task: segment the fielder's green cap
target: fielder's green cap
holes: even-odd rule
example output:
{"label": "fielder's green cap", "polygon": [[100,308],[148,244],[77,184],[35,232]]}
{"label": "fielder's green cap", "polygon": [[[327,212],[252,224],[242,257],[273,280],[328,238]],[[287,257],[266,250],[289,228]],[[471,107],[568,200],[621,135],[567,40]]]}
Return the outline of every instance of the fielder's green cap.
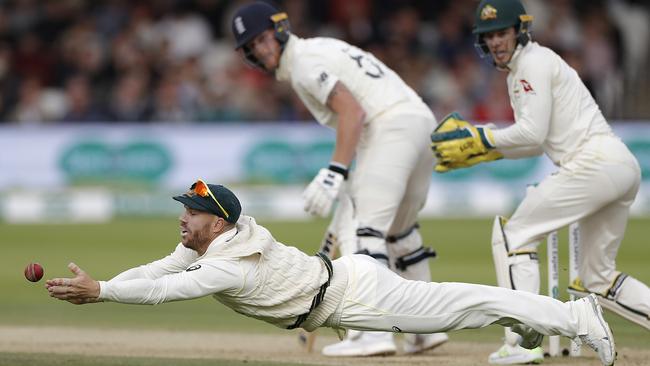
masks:
{"label": "fielder's green cap", "polygon": [[199,179],[190,187],[189,191],[181,195],[174,196],[173,199],[182,203],[190,208],[200,211],[210,213],[223,218],[228,222],[232,223],[236,223],[241,213],[241,205],[239,200],[232,191],[222,185],[210,184],[205,183],[203,180]]}

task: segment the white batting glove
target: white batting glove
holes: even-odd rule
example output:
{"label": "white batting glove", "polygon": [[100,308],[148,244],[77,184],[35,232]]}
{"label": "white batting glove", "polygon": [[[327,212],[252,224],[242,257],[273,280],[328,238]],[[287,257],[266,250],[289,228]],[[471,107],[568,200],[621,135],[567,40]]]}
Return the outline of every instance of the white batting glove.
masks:
{"label": "white batting glove", "polygon": [[331,211],[334,201],[338,198],[342,184],[345,179],[345,175],[327,168],[322,168],[303,193],[304,205],[304,210],[312,215],[323,217],[327,217]]}

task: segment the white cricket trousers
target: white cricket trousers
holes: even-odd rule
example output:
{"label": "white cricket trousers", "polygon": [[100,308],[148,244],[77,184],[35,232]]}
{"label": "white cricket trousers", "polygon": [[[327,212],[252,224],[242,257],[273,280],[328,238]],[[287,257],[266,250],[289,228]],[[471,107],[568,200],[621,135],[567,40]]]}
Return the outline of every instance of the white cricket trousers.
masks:
{"label": "white cricket trousers", "polygon": [[[339,258],[335,262],[342,262],[348,277],[347,287],[337,309],[324,325],[336,328],[364,330],[374,330],[413,333],[429,333],[471,328],[478,328],[497,323],[506,326],[523,323],[546,335],[562,335],[575,338],[580,332],[578,312],[570,302],[564,303],[549,297],[504,288],[474,284],[423,282],[403,279],[369,256],[361,255],[352,255]],[[342,275],[339,264],[335,264],[335,275]]]}
{"label": "white cricket trousers", "polygon": [[[328,231],[336,233],[341,244],[341,255],[347,255],[366,249],[373,253],[386,253],[386,242],[381,238],[368,238],[361,244],[357,235],[357,228],[370,228],[384,235],[398,235],[409,229],[416,223],[418,214],[426,202],[434,161],[430,148],[430,135],[437,124],[433,115],[412,114],[405,113],[377,119],[366,125],[357,148],[355,166],[351,173]],[[390,255],[403,255],[422,246],[420,240],[413,240],[399,253],[388,253]]]}
{"label": "white cricket trousers", "polygon": [[[602,293],[606,292],[618,274],[615,261],[625,230],[629,214],[629,209],[635,198],[640,184],[640,168],[636,159],[622,141],[614,135],[593,136],[570,160],[562,164],[558,172],[547,177],[536,187],[528,190],[526,196],[504,228],[510,251],[535,250],[540,241],[549,233],[567,226],[578,221],[580,228],[579,255],[579,274],[585,287],[593,292]],[[650,291],[646,286],[644,295],[646,304],[650,304]],[[518,289],[528,290],[529,284],[516,285]],[[525,278],[526,274],[513,273],[513,277]],[[516,272],[518,265],[511,269]]]}

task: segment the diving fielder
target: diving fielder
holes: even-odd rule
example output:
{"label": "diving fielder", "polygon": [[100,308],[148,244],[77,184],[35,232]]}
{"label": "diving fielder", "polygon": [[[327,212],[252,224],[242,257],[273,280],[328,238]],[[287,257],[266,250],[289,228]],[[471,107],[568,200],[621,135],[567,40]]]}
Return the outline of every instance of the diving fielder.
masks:
{"label": "diving fielder", "polygon": [[[417,215],[425,203],[434,161],[429,149],[429,137],[436,125],[435,117],[418,95],[400,79],[398,75],[371,54],[342,41],[329,38],[302,39],[290,33],[287,15],[263,2],[255,2],[239,8],[233,17],[232,26],[237,48],[248,63],[269,73],[273,73],[277,80],[288,82],[319,123],[336,130],[336,145],[328,168],[322,168],[304,192],[305,211],[324,218],[329,215],[334,202],[338,200],[339,204],[324,239],[323,251],[328,252],[339,245],[341,254],[364,253],[378,260],[406,279],[430,281],[428,258],[436,255],[431,249],[423,247],[417,224]],[[395,353],[396,349],[392,334],[351,332],[346,341],[323,348],[326,356],[364,356]],[[445,334],[406,336],[405,352],[414,353],[440,345],[449,339]],[[356,164],[355,170],[349,169],[354,159]]]}
{"label": "diving fielder", "polygon": [[171,301],[187,300],[210,295],[223,304],[239,313],[287,329],[301,328],[311,331],[321,326],[339,329],[376,330],[396,332],[427,333],[458,329],[483,327],[493,324],[510,325],[522,335],[522,346],[534,347],[542,341],[542,334],[567,336],[586,343],[597,352],[603,365],[612,365],[617,357],[613,336],[595,295],[565,303],[549,297],[490,286],[459,283],[438,283],[406,280],[398,276],[376,260],[366,255],[348,255],[331,261],[324,255],[309,256],[296,248],[277,242],[268,230],[257,224],[252,217],[241,215],[241,205],[234,193],[222,185],[210,184],[198,180],[191,186],[189,192],[172,198],[184,204],[185,211],[179,216],[181,241],[170,255],[154,262],[127,270],[108,281],[95,281],[72,262],[68,267],[74,274],[74,278],[54,278],[45,283],[50,296],[76,304],[106,301],[135,304],[158,304]]}
{"label": "diving fielder", "polygon": [[[557,172],[547,177],[537,186],[528,190],[524,199],[509,220],[500,216],[495,219],[492,237],[493,255],[499,286],[538,293],[540,283],[537,249],[540,241],[549,233],[575,222],[579,222],[579,279],[571,284],[570,291],[582,295],[594,293],[600,296],[603,306],[650,330],[650,290],[647,285],[616,269],[616,256],[624,235],[630,207],[639,189],[640,169],[638,162],[621,140],[613,133],[594,100],[575,71],[553,51],[532,41],[529,32],[532,16],[528,15],[519,0],[482,0],[476,11],[474,33],[477,37],[477,48],[491,57],[496,68],[507,73],[508,90],[516,121],[515,125],[502,129],[471,125],[455,114],[443,121],[432,136],[433,149],[439,160],[435,171],[443,172],[501,158],[519,158],[546,154],[559,168]],[[506,344],[489,358],[490,363],[507,364],[539,361],[543,356],[540,349],[531,351],[517,347],[512,333],[507,333]]]}

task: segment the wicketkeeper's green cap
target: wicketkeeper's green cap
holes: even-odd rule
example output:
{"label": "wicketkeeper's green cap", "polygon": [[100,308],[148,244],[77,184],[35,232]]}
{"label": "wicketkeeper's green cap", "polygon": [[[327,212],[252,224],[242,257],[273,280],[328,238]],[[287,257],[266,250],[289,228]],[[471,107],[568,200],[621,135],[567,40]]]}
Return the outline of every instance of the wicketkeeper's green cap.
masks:
{"label": "wicketkeeper's green cap", "polygon": [[210,213],[223,218],[228,222],[232,223],[236,223],[241,213],[241,205],[239,200],[232,191],[222,185],[210,184],[205,183],[203,180],[199,179],[190,187],[189,191],[184,194],[172,197],[173,199],[182,203],[191,208],[196,210]]}
{"label": "wicketkeeper's green cap", "polygon": [[525,10],[520,0],[482,0],[476,8],[475,18],[475,22],[473,30],[473,34],[481,34],[508,28],[514,26],[518,26],[524,20],[529,20]]}

